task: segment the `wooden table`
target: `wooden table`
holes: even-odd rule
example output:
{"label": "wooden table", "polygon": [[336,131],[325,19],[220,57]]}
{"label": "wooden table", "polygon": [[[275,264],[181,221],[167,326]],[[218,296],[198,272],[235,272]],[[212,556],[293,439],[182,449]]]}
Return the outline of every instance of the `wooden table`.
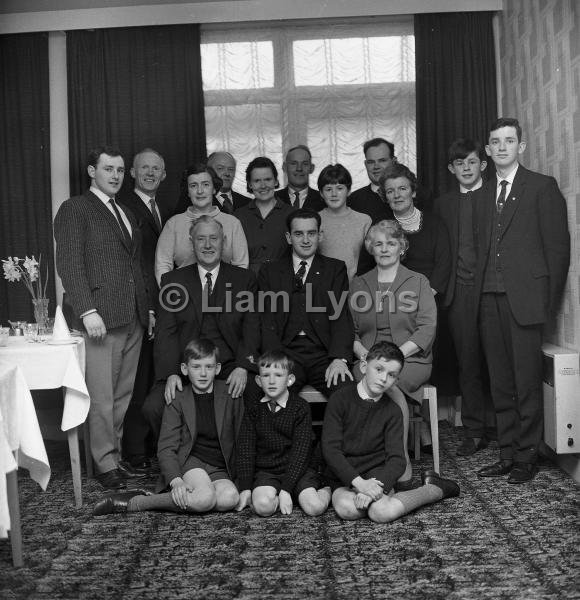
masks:
{"label": "wooden table", "polygon": [[23,565],[17,471],[19,467],[27,469],[32,477],[45,491],[50,477],[50,469],[33,402],[27,383],[19,366],[0,361],[0,537],[6,537],[9,530],[11,539],[13,563],[16,568]]}
{"label": "wooden table", "polygon": [[[71,465],[75,503],[77,508],[82,507],[82,493],[78,427],[85,423],[89,410],[90,400],[84,377],[85,365],[85,343],[82,337],[73,338],[72,343],[61,345],[52,345],[48,342],[30,342],[21,336],[9,338],[7,347],[0,347],[0,363],[19,366],[30,390],[64,388],[64,401],[61,428],[67,434]],[[92,476],[92,462],[88,445],[88,436],[84,435],[87,470],[87,476]]]}

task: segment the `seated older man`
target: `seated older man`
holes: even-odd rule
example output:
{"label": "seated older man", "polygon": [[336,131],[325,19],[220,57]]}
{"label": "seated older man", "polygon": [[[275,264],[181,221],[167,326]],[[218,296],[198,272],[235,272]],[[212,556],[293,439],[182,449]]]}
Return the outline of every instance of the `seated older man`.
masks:
{"label": "seated older man", "polygon": [[[253,398],[261,393],[253,377],[248,377],[248,372],[254,372],[260,341],[260,325],[258,314],[252,310],[248,310],[257,291],[256,279],[251,271],[222,262],[221,257],[224,237],[221,223],[208,216],[202,216],[192,225],[190,232],[196,263],[166,273],[161,277],[160,306],[156,331],[154,355],[156,382],[143,407],[143,412],[157,438],[159,434],[164,406],[171,403],[175,396],[175,389],[181,390],[183,385],[180,373],[181,354],[190,340],[204,338],[211,340],[218,347],[221,369],[218,378],[226,380],[228,391],[235,397]],[[246,304],[237,301],[246,298]]]}

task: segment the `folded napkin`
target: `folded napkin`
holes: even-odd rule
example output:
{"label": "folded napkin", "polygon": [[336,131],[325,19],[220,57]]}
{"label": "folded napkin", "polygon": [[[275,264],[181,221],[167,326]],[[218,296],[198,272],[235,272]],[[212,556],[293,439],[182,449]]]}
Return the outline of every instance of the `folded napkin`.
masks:
{"label": "folded napkin", "polygon": [[71,339],[71,334],[65,318],[63,314],[62,309],[59,304],[56,308],[55,316],[52,339],[54,341],[62,341],[66,340]]}

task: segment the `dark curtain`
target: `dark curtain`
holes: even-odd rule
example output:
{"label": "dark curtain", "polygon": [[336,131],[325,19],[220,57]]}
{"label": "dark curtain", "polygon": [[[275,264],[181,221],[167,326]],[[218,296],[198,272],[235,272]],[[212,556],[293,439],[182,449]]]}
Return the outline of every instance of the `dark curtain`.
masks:
{"label": "dark curtain", "polygon": [[[49,276],[48,296],[51,300],[49,313],[54,314],[55,298],[50,175],[48,36],[44,33],[0,36],[0,160],[3,169],[0,179],[0,258],[42,255],[43,278],[47,265]],[[7,282],[2,271],[0,278],[0,321],[7,326],[7,319],[20,320],[34,320],[30,295],[22,283]]]}
{"label": "dark curtain", "polygon": [[496,87],[496,72],[492,24],[493,12],[416,14],[414,20],[416,63],[416,122],[418,179],[424,187],[433,191],[436,196],[448,189],[455,181],[447,170],[447,151],[453,140],[460,137],[475,138],[485,144],[488,127],[497,116]]}
{"label": "dark curtain", "polygon": [[90,149],[106,143],[118,146],[125,157],[126,167],[124,191],[134,188],[129,172],[133,155],[144,147],[150,147],[161,153],[166,163],[167,177],[159,189],[158,200],[172,209],[178,200],[180,172],[190,163],[206,157],[205,127],[200,50],[199,25],[178,25],[153,27],[125,28],[91,31],[74,31],[67,33],[67,48],[71,193],[78,194],[87,188],[86,158]]}

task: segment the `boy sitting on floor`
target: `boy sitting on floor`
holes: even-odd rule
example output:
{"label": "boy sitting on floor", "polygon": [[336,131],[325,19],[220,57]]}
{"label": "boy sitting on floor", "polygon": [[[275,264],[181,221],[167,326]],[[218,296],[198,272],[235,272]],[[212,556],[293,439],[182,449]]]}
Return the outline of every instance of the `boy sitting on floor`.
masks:
{"label": "boy sitting on floor", "polygon": [[322,433],[322,451],[327,465],[325,473],[333,488],[332,504],[339,517],[348,520],[355,520],[367,516],[373,521],[380,523],[390,522],[426,504],[433,503],[445,498],[459,495],[459,486],[453,481],[442,478],[432,470],[422,474],[423,486],[413,490],[393,494],[392,488],[405,469],[405,458],[403,448],[403,422],[401,409],[384,393],[395,383],[404,363],[403,354],[397,346],[389,342],[379,342],[373,346],[360,366],[363,377],[359,383],[346,386],[336,391],[330,398],[326,409]]}
{"label": "boy sitting on floor", "polygon": [[294,382],[293,361],[280,351],[271,351],[263,354],[258,361],[259,375],[255,379],[264,392],[264,398],[246,407],[238,444],[238,468],[240,499],[237,510],[241,510],[251,504],[258,516],[271,516],[279,508],[283,515],[291,514],[293,507],[293,497],[307,515],[314,516],[322,514],[328,507],[330,500],[330,487],[320,488],[320,477],[312,464],[313,436],[310,407],[307,402],[294,393],[290,393],[288,389]]}
{"label": "boy sitting on floor", "polygon": [[108,495],[96,504],[93,515],[101,515],[117,512],[131,512],[149,510],[185,511],[199,513],[210,511],[229,511],[238,505],[239,495],[233,481],[235,477],[235,445],[243,414],[243,400],[230,397],[225,381],[215,379],[221,368],[218,358],[218,348],[209,339],[192,340],[185,348],[181,370],[189,379],[191,385],[176,393],[175,401],[165,407],[158,445],[158,457],[163,477],[172,492],[146,496],[142,490],[137,490]]}

